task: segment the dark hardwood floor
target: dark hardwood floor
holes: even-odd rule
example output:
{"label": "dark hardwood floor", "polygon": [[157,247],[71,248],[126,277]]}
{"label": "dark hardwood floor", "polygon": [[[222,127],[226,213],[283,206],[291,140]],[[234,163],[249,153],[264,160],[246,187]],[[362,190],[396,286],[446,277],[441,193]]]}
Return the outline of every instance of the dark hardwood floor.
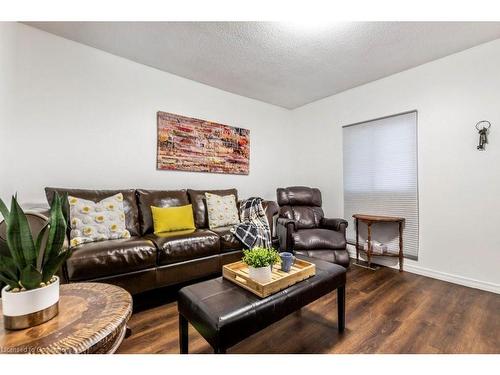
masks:
{"label": "dark hardwood floor", "polygon": [[[469,288],[409,273],[402,273],[383,267],[376,271],[352,266],[348,273],[347,290],[346,331],[340,336],[337,331],[336,293],[332,293],[314,302],[298,313],[291,315],[229,349],[227,353],[500,353],[500,295]],[[125,339],[118,353],[179,353],[178,340],[178,319],[176,303],[164,295],[153,294],[142,296],[142,302],[138,299],[138,311],[131,317],[130,324],[133,334]],[[191,325],[189,331],[189,353],[212,353],[212,349]],[[144,308],[139,304],[150,303],[163,303],[157,307]]]}

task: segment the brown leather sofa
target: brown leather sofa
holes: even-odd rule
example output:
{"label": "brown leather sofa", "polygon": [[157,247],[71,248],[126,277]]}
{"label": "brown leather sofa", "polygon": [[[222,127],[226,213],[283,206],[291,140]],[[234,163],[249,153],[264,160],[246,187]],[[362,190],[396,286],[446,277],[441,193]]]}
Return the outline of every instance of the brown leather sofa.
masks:
{"label": "brown leather sofa", "polygon": [[319,189],[299,186],[283,188],[277,188],[277,202],[280,207],[276,227],[278,237],[281,250],[324,260],[347,267],[350,263],[349,255],[346,249],[346,234],[347,221],[343,219],[337,219],[325,218],[322,208],[322,197]]}
{"label": "brown leather sofa", "polygon": [[[208,276],[220,274],[222,265],[241,259],[242,244],[229,232],[230,227],[209,230],[204,190],[178,190],[164,191],[137,189],[121,190],[90,190],[53,188],[49,187],[44,190],[50,205],[55,192],[68,194],[97,202],[107,197],[122,192],[124,199],[124,207],[126,218],[126,226],[132,238],[87,243],[74,247],[71,255],[60,272],[64,282],[97,281],[106,282],[121,286],[134,294],[161,287],[187,282]],[[190,232],[182,231],[159,236],[154,234],[151,210],[151,205],[163,207],[178,206],[192,204],[196,229]],[[278,205],[272,201],[264,201],[263,204],[271,227],[273,218],[278,212]],[[226,190],[206,190],[215,194],[224,195],[234,194],[238,198],[237,189]]]}

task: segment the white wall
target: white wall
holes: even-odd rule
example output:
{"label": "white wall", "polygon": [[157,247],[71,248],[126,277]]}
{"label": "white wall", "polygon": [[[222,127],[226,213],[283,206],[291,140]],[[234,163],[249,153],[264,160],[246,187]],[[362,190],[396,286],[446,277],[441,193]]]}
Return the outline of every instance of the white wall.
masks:
{"label": "white wall", "polygon": [[[295,141],[302,151],[296,168],[295,183],[319,186],[324,193],[325,211],[330,216],[343,216],[342,155],[342,126],[353,123],[411,110],[418,109],[418,139],[420,231],[420,246],[418,262],[407,261],[407,270],[493,291],[500,292],[500,238],[498,213],[500,209],[500,39],[318,101],[293,111],[297,137]],[[479,138],[473,125],[485,118],[493,123],[486,152],[480,152],[475,149]],[[309,168],[313,165],[321,168]]]}
{"label": "white wall", "polygon": [[[166,189],[187,188],[216,188],[237,187],[242,198],[257,195],[274,200],[276,187],[290,184],[289,169],[285,163],[274,163],[278,148],[281,155],[288,150],[280,146],[286,139],[286,128],[290,126],[290,111],[281,108],[229,93],[157,70],[17,23],[0,23],[0,153],[0,195],[4,200],[17,191],[22,202],[31,204],[45,201],[43,186],[59,186],[89,188],[105,188],[136,187]],[[244,176],[156,170],[156,114],[158,110],[199,118],[250,129],[251,151],[249,176]]]}

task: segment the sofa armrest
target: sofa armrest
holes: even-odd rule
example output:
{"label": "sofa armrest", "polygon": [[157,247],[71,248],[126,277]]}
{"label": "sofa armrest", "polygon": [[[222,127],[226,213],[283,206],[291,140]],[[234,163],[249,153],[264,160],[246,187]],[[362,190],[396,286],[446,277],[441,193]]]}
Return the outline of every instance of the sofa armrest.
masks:
{"label": "sofa armrest", "polygon": [[279,207],[275,201],[270,201],[264,200],[262,203],[263,208],[267,217],[270,228],[272,238],[275,238],[276,236],[275,217],[278,215],[279,211]]}
{"label": "sofa armrest", "polygon": [[346,220],[339,218],[322,218],[320,222],[320,227],[322,228],[329,229],[344,233],[344,237],[348,223]]}
{"label": "sofa armrest", "polygon": [[292,251],[293,247],[293,239],[292,235],[296,228],[296,223],[294,220],[285,218],[278,218],[276,224],[277,233],[279,241],[280,246],[280,250],[287,251]]}
{"label": "sofa armrest", "polygon": [[262,203],[264,210],[272,216],[274,216],[278,214],[279,212],[279,207],[275,201],[263,200]]}

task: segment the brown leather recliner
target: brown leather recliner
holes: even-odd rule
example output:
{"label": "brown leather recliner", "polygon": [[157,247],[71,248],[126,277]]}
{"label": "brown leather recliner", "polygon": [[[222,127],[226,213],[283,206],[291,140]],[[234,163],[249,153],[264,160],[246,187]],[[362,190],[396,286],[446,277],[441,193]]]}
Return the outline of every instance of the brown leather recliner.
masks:
{"label": "brown leather recliner", "polygon": [[335,219],[325,218],[322,208],[322,199],[320,189],[297,186],[277,189],[277,202],[280,207],[279,216],[276,227],[281,251],[288,251],[324,260],[347,267],[349,266],[349,255],[346,249],[346,228],[348,224],[346,220],[337,218]]}

